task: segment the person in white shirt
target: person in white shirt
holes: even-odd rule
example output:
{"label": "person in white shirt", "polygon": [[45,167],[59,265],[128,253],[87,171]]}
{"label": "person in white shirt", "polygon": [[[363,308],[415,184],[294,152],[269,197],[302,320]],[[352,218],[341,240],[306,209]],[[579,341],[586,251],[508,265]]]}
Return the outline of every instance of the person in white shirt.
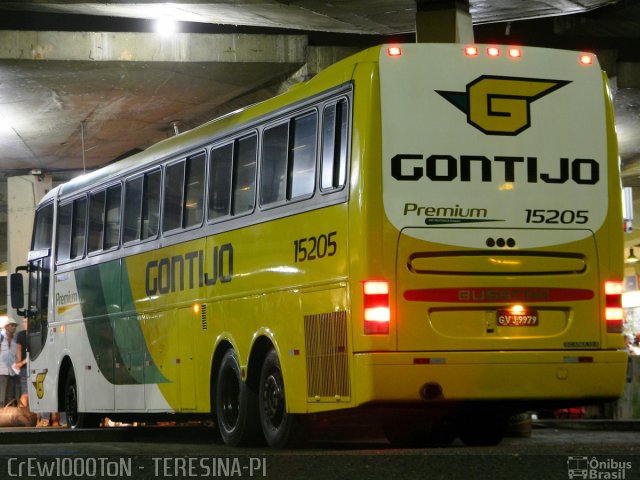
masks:
{"label": "person in white shirt", "polygon": [[0,406],[3,406],[12,400],[16,398],[16,392],[15,383],[18,378],[17,373],[13,370],[17,359],[17,343],[14,338],[15,336],[17,324],[15,320],[7,316],[0,316],[0,323],[3,327],[0,333]]}

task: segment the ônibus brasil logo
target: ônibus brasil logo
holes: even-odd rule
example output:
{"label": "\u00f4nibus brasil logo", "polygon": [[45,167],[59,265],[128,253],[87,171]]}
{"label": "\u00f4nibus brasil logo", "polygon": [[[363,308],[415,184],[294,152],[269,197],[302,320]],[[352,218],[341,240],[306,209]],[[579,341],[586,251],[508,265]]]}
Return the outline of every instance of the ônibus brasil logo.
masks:
{"label": "\u00f4nibus brasil logo", "polygon": [[442,91],[435,91],[468,116],[466,121],[487,135],[517,135],[531,126],[530,109],[531,103],[570,83],[570,81],[496,76],[484,75],[466,85],[466,92]]}

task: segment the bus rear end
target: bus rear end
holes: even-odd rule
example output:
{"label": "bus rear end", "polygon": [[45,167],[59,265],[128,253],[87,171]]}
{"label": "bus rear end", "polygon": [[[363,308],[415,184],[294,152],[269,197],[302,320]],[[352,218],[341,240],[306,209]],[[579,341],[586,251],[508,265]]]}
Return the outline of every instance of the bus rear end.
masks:
{"label": "bus rear end", "polygon": [[394,49],[381,48],[379,62],[381,111],[383,236],[385,265],[373,274],[384,282],[376,298],[386,289],[390,315],[367,332],[366,319],[361,336],[355,335],[356,350],[366,345],[368,336],[389,352],[357,352],[356,363],[363,372],[360,390],[373,401],[478,406],[487,411],[515,411],[541,407],[590,403],[618,397],[623,390],[627,357],[622,348],[622,231],[620,178],[612,113],[606,83],[595,56],[549,49],[417,44]]}

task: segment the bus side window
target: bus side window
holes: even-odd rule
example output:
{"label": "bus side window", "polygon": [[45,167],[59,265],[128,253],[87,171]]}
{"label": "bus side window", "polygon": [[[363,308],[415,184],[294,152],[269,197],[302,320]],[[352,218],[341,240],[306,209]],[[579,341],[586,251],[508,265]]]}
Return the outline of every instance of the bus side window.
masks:
{"label": "bus side window", "polygon": [[337,189],[344,187],[346,176],[348,133],[348,104],[346,99],[341,99],[337,103],[329,105],[324,109],[323,120],[322,154],[321,173],[321,191]]}
{"label": "bus side window", "polygon": [[142,195],[143,179],[142,176],[125,181],[125,193],[123,230],[123,243],[131,242],[140,239]]}
{"label": "bus side window", "polygon": [[213,148],[210,155],[210,167],[208,211],[208,218],[212,220],[230,215],[231,187],[231,182],[234,144],[233,142],[219,147]]}
{"label": "bus side window", "polygon": [[33,250],[39,250],[51,248],[53,227],[53,204],[49,204],[36,212],[36,216],[33,240],[31,248]]}
{"label": "bus side window", "polygon": [[58,207],[57,246],[57,260],[61,263],[70,259],[72,222],[73,206],[73,201]]}
{"label": "bus side window", "polygon": [[174,230],[182,227],[183,200],[184,184],[185,160],[180,162],[167,166],[165,175],[164,188],[163,232]]}
{"label": "bus side window", "polygon": [[104,250],[111,249],[119,245],[120,229],[121,191],[121,185],[115,185],[107,189],[106,198],[105,217]]}
{"label": "bus side window", "polygon": [[232,214],[236,215],[252,211],[255,205],[256,164],[257,146],[257,134],[236,140],[233,168],[233,179],[232,186],[233,190],[232,201]]}
{"label": "bus side window", "polygon": [[60,206],[58,216],[58,242],[57,261],[62,262],[84,256],[85,247],[86,207],[86,197],[84,197]]}
{"label": "bus side window", "polygon": [[260,199],[261,204],[266,205],[286,200],[287,188],[287,163],[289,124],[290,123],[286,122],[266,129],[263,134],[263,147],[261,164]]}
{"label": "bus side window", "polygon": [[89,202],[89,221],[88,244],[88,253],[99,251],[103,249],[104,229],[104,224],[105,202],[106,193],[104,190],[90,195]]}
{"label": "bus side window", "polygon": [[123,243],[139,240],[144,240],[157,236],[159,230],[160,216],[160,207],[161,173],[159,169],[135,178],[127,180],[125,184],[124,221]]}
{"label": "bus side window", "polygon": [[184,211],[184,227],[186,228],[198,225],[202,223],[204,209],[205,153],[200,153],[187,159],[185,176]]}
{"label": "bus side window", "polygon": [[291,126],[289,160],[290,164],[288,176],[288,198],[293,199],[313,194],[315,185],[317,133],[317,114],[315,111],[311,113],[292,119]]}
{"label": "bus side window", "polygon": [[72,236],[70,258],[74,259],[82,257],[85,251],[87,200],[85,196],[84,198],[78,199],[73,202],[73,211]]}
{"label": "bus side window", "polygon": [[159,170],[145,174],[142,210],[142,240],[154,237],[158,234],[159,229],[160,211],[160,196],[161,174]]}

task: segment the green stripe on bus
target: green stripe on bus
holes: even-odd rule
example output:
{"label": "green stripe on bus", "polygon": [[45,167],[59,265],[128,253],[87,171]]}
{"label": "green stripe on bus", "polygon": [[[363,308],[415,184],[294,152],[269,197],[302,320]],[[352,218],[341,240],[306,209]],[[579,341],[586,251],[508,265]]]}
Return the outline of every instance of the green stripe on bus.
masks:
{"label": "green stripe on bus", "polygon": [[122,313],[121,305],[128,305],[121,297],[128,297],[128,304],[132,305],[130,289],[126,268],[121,272],[119,259],[102,265],[89,267],[74,271],[84,323],[94,358],[103,376],[111,383],[117,385],[153,383],[164,383],[168,382],[154,363],[145,361],[151,359],[135,312],[130,311],[129,315]]}

